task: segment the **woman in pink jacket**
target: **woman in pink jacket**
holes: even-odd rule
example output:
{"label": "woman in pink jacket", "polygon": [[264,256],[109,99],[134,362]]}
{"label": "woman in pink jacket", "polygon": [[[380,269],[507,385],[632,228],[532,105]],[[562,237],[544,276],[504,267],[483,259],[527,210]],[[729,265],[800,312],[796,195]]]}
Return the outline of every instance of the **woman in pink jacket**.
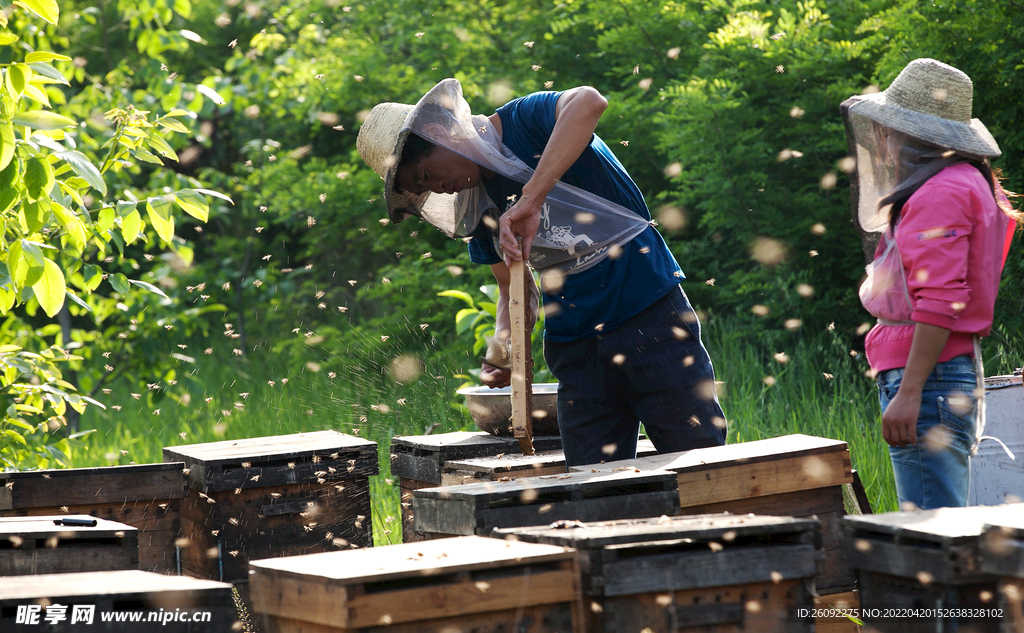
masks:
{"label": "woman in pink jacket", "polygon": [[1001,154],[997,144],[980,120],[971,118],[972,82],[962,71],[929,58],[912,61],[884,92],[854,97],[841,104],[852,151],[857,158],[857,176],[852,191],[854,212],[867,242],[878,241],[861,293],[862,303],[879,321],[866,338],[866,353],[880,390],[883,438],[889,445],[901,508],[911,504],[922,509],[966,505],[969,479],[969,458],[980,437],[984,419],[978,398],[984,393],[978,341],[990,332],[999,281],[1016,216],[990,169],[988,159]]}

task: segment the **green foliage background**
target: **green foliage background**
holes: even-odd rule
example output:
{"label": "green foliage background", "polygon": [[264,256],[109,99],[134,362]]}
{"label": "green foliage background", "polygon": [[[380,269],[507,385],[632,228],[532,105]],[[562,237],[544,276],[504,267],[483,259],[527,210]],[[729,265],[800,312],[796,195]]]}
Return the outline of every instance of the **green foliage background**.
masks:
{"label": "green foliage background", "polygon": [[[365,113],[382,100],[412,103],[443,77],[458,77],[474,110],[485,114],[517,95],[590,84],[611,102],[598,129],[639,184],[688,278],[683,287],[704,316],[706,337],[728,395],[724,402],[737,440],[795,431],[829,433],[857,445],[876,498],[889,505],[883,449],[875,429],[877,406],[860,349],[866,315],[855,296],[865,263],[849,213],[846,141],[837,105],[848,96],[887,85],[910,59],[932,56],[965,70],[975,81],[974,115],[985,121],[1005,152],[997,161],[1011,190],[1023,187],[1021,117],[1024,14],[1014,0],[605,0],[448,2],[444,0],[300,0],[100,2],[65,1],[56,26],[4,8],[25,46],[51,49],[73,59],[61,66],[71,83],[52,92],[53,110],[89,124],[74,132],[82,149],[97,156],[111,131],[96,124],[98,113],[131,104],[160,116],[178,108],[189,111],[188,132],[166,138],[179,159],[160,166],[140,162],[107,177],[110,202],[198,186],[228,195],[234,204],[212,198],[207,223],[177,212],[176,239],[166,244],[146,225],[146,239],[98,266],[158,285],[167,298],[109,293],[91,315],[72,305],[63,327],[29,308],[7,312],[0,339],[34,351],[75,342],[77,356],[63,377],[109,408],[88,407],[78,427],[98,429],[77,464],[159,460],[158,444],[329,427],[373,435],[386,455],[388,434],[469,427],[451,392],[476,365],[470,331],[456,332],[455,315],[465,304],[437,293],[457,289],[479,301],[490,272],[469,264],[464,247],[414,219],[395,227],[386,222],[379,178],[358,158],[354,142]],[[1015,247],[1004,275],[995,335],[985,343],[991,374],[1020,366],[1023,258]],[[25,52],[12,45],[0,50],[4,64]]]}

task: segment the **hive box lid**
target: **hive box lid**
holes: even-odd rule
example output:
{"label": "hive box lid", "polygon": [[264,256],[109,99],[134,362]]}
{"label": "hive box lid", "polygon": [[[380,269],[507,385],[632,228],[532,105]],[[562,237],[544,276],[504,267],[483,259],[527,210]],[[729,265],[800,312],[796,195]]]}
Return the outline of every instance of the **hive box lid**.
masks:
{"label": "hive box lid", "polygon": [[910,539],[945,545],[968,541],[976,542],[989,524],[997,524],[1004,520],[1020,524],[1024,508],[1024,504],[1007,504],[998,506],[978,506],[959,508],[941,508],[932,510],[909,512],[898,512],[869,515],[856,515],[844,517],[844,529],[849,536],[868,537],[872,534],[895,537],[895,541]]}
{"label": "hive box lid", "polygon": [[722,513],[714,514],[609,521],[583,524],[567,527],[537,526],[500,529],[495,531],[495,536],[518,539],[533,543],[542,543],[572,547],[578,549],[594,549],[617,545],[674,541],[684,539],[693,543],[705,543],[713,541],[726,544],[748,536],[763,536],[812,533],[820,529],[818,520],[758,515],[736,515]]}
{"label": "hive box lid", "polygon": [[222,441],[189,445],[165,447],[163,453],[165,461],[182,461],[187,465],[189,486],[201,492],[231,490],[243,487],[250,488],[364,477],[378,474],[377,446],[375,442],[329,430],[325,431]]}
{"label": "hive box lid", "polygon": [[[466,476],[475,476],[481,479],[492,479],[504,476],[534,476],[566,472],[564,452],[560,450],[538,451],[533,455],[524,455],[518,452],[492,456],[448,460],[443,465],[444,475],[455,474]],[[652,442],[645,439],[638,442],[637,455],[641,457],[657,455],[657,451]]]}
{"label": "hive box lid", "polygon": [[52,600],[102,596],[126,597],[166,592],[189,592],[219,590],[230,593],[231,584],[179,576],[172,576],[138,570],[119,570],[121,571],[89,572],[24,576],[0,577],[0,605],[6,605],[36,598],[47,598]]}
{"label": "hive box lid", "polygon": [[[44,516],[0,518],[0,541],[7,541],[10,536],[38,539],[57,537],[62,540],[71,540],[81,538],[101,538],[137,536],[137,528],[118,522],[85,515],[61,515],[59,516]],[[55,521],[68,520],[96,521],[96,526],[55,524]]]}
{"label": "hive box lid", "polygon": [[616,472],[572,473],[525,478],[508,481],[492,481],[437,488],[427,488],[414,491],[414,498],[424,499],[459,500],[475,501],[507,499],[523,499],[525,491],[532,491],[526,495],[527,499],[543,497],[547,494],[558,492],[576,492],[585,497],[589,489],[600,490],[615,486],[624,486],[653,483],[675,484],[673,473],[665,471],[638,471],[629,469]]}
{"label": "hive box lid", "polygon": [[172,463],[148,464],[90,468],[59,469],[0,473],[0,510],[67,506],[177,499],[185,496],[186,488],[184,465],[181,461],[167,460]]}
{"label": "hive box lid", "polygon": [[465,571],[521,566],[573,559],[573,550],[563,547],[502,540],[476,536],[459,537],[380,547],[250,561],[250,566],[255,572],[284,576],[313,576],[344,585],[388,582],[405,579],[422,578]]}
{"label": "hive box lid", "polygon": [[820,455],[847,451],[847,442],[800,434],[791,435],[726,445],[696,449],[686,451],[592,465],[577,466],[570,469],[575,471],[616,470],[625,467],[634,467],[643,470],[661,469],[681,473],[731,467],[740,464],[748,465],[777,460],[781,457],[796,457]]}
{"label": "hive box lid", "polygon": [[[447,433],[416,436],[395,436],[391,443],[391,472],[396,477],[435,484],[442,484],[442,468],[447,461],[502,455],[522,454],[516,438],[494,436],[483,432],[451,432]],[[534,437],[534,448],[538,451],[561,450],[560,437]]]}

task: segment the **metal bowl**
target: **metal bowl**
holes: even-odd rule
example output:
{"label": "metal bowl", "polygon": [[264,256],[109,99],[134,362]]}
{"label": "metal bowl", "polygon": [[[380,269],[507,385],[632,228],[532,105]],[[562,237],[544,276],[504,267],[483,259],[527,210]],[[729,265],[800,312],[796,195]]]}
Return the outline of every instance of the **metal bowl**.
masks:
{"label": "metal bowl", "polygon": [[[513,436],[513,431],[510,420],[511,416],[511,387],[493,389],[485,386],[462,388],[456,392],[465,397],[467,407],[473,420],[480,429],[494,435]],[[556,400],[558,383],[538,383],[532,385],[533,405],[532,429],[534,436],[545,436],[558,435]]]}

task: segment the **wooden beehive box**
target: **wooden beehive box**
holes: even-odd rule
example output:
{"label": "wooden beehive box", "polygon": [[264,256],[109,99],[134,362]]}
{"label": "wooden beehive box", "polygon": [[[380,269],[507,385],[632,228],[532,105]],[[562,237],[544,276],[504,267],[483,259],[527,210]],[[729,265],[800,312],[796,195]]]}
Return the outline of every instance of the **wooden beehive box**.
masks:
{"label": "wooden beehive box", "polygon": [[[502,455],[521,454],[518,441],[513,438],[500,437],[483,432],[453,432],[449,433],[416,436],[397,436],[392,439],[390,460],[391,474],[399,482],[402,519],[403,541],[407,543],[419,540],[415,532],[412,505],[413,491],[424,488],[432,488],[442,485],[442,474],[445,463],[449,461]],[[533,444],[537,451],[561,450],[560,437],[537,437]]]}
{"label": "wooden beehive box", "polygon": [[814,631],[811,613],[814,577],[821,560],[819,524],[816,520],[747,515],[738,516],[723,514],[590,523],[571,526],[545,526],[499,530],[494,536],[575,548],[579,557],[586,629],[590,633],[677,633],[758,631],[784,633]]}
{"label": "wooden beehive box", "polygon": [[137,570],[52,574],[0,578],[0,629],[7,633],[78,633],[89,631],[100,633],[149,633],[156,631],[171,633],[222,633],[241,631],[229,584],[178,576],[172,576]]}
{"label": "wooden beehive box", "polygon": [[493,529],[548,524],[557,521],[588,521],[646,517],[678,514],[675,474],[666,471],[638,472],[630,469],[618,472],[573,473],[418,490],[414,492],[413,505],[417,531],[432,538],[455,535],[488,535]]}
{"label": "wooden beehive box", "polygon": [[680,514],[734,513],[817,518],[821,523],[825,562],[824,570],[817,580],[818,593],[846,592],[854,588],[855,580],[844,559],[842,547],[842,518],[846,514],[843,498],[843,486],[853,482],[849,452],[846,442],[798,434],[768,439],[707,448],[592,466],[583,466],[570,469],[587,472],[629,467],[645,470],[669,470],[678,475]]}
{"label": "wooden beehive box", "polygon": [[858,576],[861,607],[864,621],[878,630],[905,633],[909,621],[901,609],[929,609],[913,619],[914,631],[947,631],[955,629],[994,633],[999,630],[999,617],[959,618],[935,612],[937,608],[958,607],[995,617],[998,604],[997,575],[984,571],[981,559],[982,534],[986,525],[1024,514],[1024,506],[984,506],[846,517],[844,521],[845,545],[848,561]]}
{"label": "wooden beehive box", "polygon": [[83,514],[132,526],[138,530],[138,569],[170,574],[178,573],[176,542],[180,534],[181,503],[187,492],[183,463],[169,463],[0,473],[0,517],[35,516]]}
{"label": "wooden beehive box", "polygon": [[182,532],[188,544],[182,548],[182,571],[196,577],[240,583],[247,580],[249,559],[322,552],[340,547],[365,547],[373,545],[369,477],[378,473],[377,443],[333,431],[323,431],[163,448],[165,459],[185,462],[188,469],[189,493],[182,507]]}
{"label": "wooden beehive box", "polygon": [[0,576],[26,575],[131,569],[139,569],[138,530],[128,525],[84,515],[51,516],[0,518]]}
{"label": "wooden beehive box", "polygon": [[532,633],[565,633],[573,630],[573,610],[579,608],[579,591],[574,552],[561,547],[507,542],[495,539],[471,536],[361,550],[329,553],[252,562],[251,595],[255,611],[266,616],[270,630],[279,633],[365,631],[387,631],[392,633],[528,631]]}
{"label": "wooden beehive box", "polygon": [[1017,633],[1024,630],[1024,504],[1015,504],[1018,511],[1012,516],[993,518],[993,525],[986,526],[981,539],[981,571],[997,577],[998,593],[997,598],[1003,633]]}
{"label": "wooden beehive box", "polygon": [[[449,486],[526,477],[560,474],[567,472],[564,455],[561,449],[549,451],[538,451],[535,455],[529,456],[516,452],[492,456],[449,460],[444,463],[442,469],[441,486]],[[643,439],[638,441],[637,456],[644,457],[658,454],[651,440]]]}

